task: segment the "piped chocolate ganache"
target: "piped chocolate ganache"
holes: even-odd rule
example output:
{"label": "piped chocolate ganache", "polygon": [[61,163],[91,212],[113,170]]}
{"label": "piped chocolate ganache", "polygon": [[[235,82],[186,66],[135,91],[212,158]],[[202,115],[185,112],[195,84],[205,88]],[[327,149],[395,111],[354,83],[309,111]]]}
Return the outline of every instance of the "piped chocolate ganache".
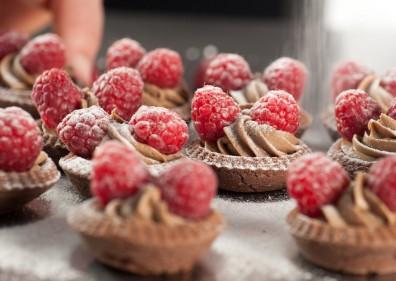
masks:
{"label": "piped chocolate ganache", "polygon": [[368,132],[364,133],[363,138],[356,135],[353,137],[352,142],[342,141],[341,148],[346,155],[366,161],[371,162],[375,161],[382,157],[396,155],[396,120],[385,114],[382,114],[378,120],[371,120],[368,125]]}

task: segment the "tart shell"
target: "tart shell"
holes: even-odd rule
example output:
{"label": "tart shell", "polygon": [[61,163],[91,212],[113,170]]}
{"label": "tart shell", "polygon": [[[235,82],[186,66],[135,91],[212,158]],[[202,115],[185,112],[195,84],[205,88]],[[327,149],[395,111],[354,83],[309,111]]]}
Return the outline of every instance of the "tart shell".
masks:
{"label": "tart shell", "polygon": [[335,161],[336,161],[342,165],[352,178],[353,176],[354,178],[355,173],[359,171],[365,172],[368,171],[373,162],[369,162],[361,159],[350,157],[349,155],[345,154],[341,148],[342,139],[340,139],[333,143],[332,145],[329,149],[328,153],[327,153],[329,157]]}
{"label": "tart shell", "polygon": [[34,167],[30,170],[26,172],[8,172],[0,171],[0,213],[12,211],[31,201],[49,189],[54,184],[60,179],[60,173],[51,159],[47,157],[44,163]]}
{"label": "tart shell", "polygon": [[212,167],[215,171],[219,180],[219,188],[235,192],[242,192],[246,193],[253,192],[263,192],[277,190],[284,188],[286,184],[286,178],[288,166],[292,161],[305,154],[311,151],[305,144],[301,143],[301,149],[292,154],[279,157],[249,157],[226,155],[210,151],[200,145],[200,141],[195,141],[187,146],[184,152],[187,157],[194,160],[201,161]]}
{"label": "tart shell", "polygon": [[67,219],[72,228],[79,232],[88,247],[96,258],[103,263],[122,270],[143,275],[171,274],[190,271],[198,259],[206,253],[213,241],[223,229],[224,223],[222,216],[214,210],[206,219],[195,222],[172,226],[147,221],[130,219],[120,219],[116,217],[109,217],[94,207],[94,199],[90,199],[71,212]]}
{"label": "tart shell", "polygon": [[309,261],[324,268],[351,274],[357,274],[361,275],[372,274],[387,274],[396,272],[396,226],[385,226],[375,229],[371,229],[363,227],[335,227],[316,219],[312,219],[301,214],[296,209],[289,213],[287,220],[289,226],[289,230],[296,242],[303,256]]}

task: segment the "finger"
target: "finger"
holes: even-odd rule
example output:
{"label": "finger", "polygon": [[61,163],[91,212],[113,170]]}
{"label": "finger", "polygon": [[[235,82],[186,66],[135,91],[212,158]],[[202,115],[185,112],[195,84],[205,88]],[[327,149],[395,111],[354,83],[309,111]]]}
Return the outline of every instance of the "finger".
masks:
{"label": "finger", "polygon": [[79,80],[88,85],[92,82],[92,73],[97,53],[102,39],[103,25],[104,18],[103,13],[102,0],[53,0],[49,2],[49,7],[53,13],[54,29],[63,39],[66,45],[68,62],[73,69],[73,72]]}

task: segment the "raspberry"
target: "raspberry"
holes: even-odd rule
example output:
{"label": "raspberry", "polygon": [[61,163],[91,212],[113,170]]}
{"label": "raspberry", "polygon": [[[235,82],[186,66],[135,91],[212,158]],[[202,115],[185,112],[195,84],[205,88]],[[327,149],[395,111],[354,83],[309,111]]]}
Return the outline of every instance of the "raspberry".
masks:
{"label": "raspberry", "polygon": [[395,98],[391,106],[388,110],[387,115],[392,118],[396,120],[396,100]]}
{"label": "raspberry", "polygon": [[391,211],[396,212],[396,156],[390,156],[382,159],[376,162],[371,166],[368,174],[368,178],[367,182],[369,187],[388,207]]}
{"label": "raspberry", "polygon": [[161,107],[147,106],[142,106],[131,119],[129,123],[136,139],[141,142],[150,145],[162,153],[167,154],[178,153],[187,142],[189,137],[187,124],[179,115],[167,109]]}
{"label": "raspberry", "polygon": [[55,128],[64,117],[72,111],[81,107],[82,94],[76,85],[72,81],[69,76],[64,70],[58,69],[52,69],[42,73],[35,81],[32,92],[32,99],[40,114],[42,120],[46,126],[46,127],[51,129]]}
{"label": "raspberry", "polygon": [[147,51],[140,45],[140,43],[134,40],[128,38],[124,38],[114,42],[107,50],[106,59],[106,69],[109,70],[114,68],[123,66],[128,67],[135,68],[138,63]]}
{"label": "raspberry", "polygon": [[240,112],[240,109],[232,98],[224,92],[221,88],[213,86],[207,85],[197,90],[192,100],[191,108],[191,115],[194,126],[201,139],[207,141],[215,141],[224,135],[223,128],[233,123]]}
{"label": "raspberry", "polygon": [[152,51],[146,54],[140,61],[137,67],[141,75],[144,82],[153,84],[161,88],[173,88],[178,86],[181,82],[184,71],[182,60],[178,53],[172,50],[164,48],[160,48]]}
{"label": "raspberry", "polygon": [[149,173],[145,166],[137,154],[129,148],[116,141],[108,141],[96,149],[93,157],[92,164],[91,193],[104,205],[113,199],[120,198],[126,198],[135,194],[139,189],[149,178]]}
{"label": "raspberry", "polygon": [[386,90],[393,96],[396,97],[396,67],[394,67],[390,69],[382,76],[380,85]]}
{"label": "raspberry", "polygon": [[203,59],[200,63],[196,71],[194,81],[194,88],[196,89],[204,86],[205,84],[205,75],[207,68],[210,63],[214,58],[214,56],[211,57]]}
{"label": "raspberry", "polygon": [[63,68],[66,62],[65,47],[61,39],[57,35],[53,34],[45,34],[36,37],[27,43],[22,49],[20,53],[20,60],[21,64],[27,73],[32,75],[36,75],[40,74],[44,71],[53,68]]}
{"label": "raspberry", "polygon": [[215,174],[210,167],[202,163],[190,160],[183,160],[173,165],[161,174],[158,180],[158,184],[161,190],[163,200],[166,201],[171,212],[190,219],[199,219],[208,215],[210,211],[210,204],[217,191],[217,179]]}
{"label": "raspberry", "polygon": [[93,93],[97,96],[100,106],[105,109],[106,112],[111,113],[114,108],[116,113],[125,120],[129,120],[140,106],[142,102],[143,82],[139,74],[135,69],[124,67],[120,67],[111,70],[101,75],[94,83],[92,89]]}
{"label": "raspberry", "polygon": [[21,172],[29,170],[33,165],[35,161],[42,149],[43,143],[40,130],[37,124],[30,114],[23,110],[17,107],[9,107],[4,109],[0,109],[0,169],[7,172],[12,171]]}
{"label": "raspberry", "polygon": [[282,90],[276,91],[270,91],[264,96],[259,99],[253,106],[251,110],[251,118],[260,124],[266,124],[271,126],[276,129],[285,131],[294,134],[299,127],[299,123],[300,111],[299,107],[292,95]]}
{"label": "raspberry", "polygon": [[361,81],[367,76],[373,73],[373,71],[364,66],[357,63],[353,61],[345,61],[336,66],[332,73],[331,80],[331,87],[332,95],[335,100],[338,95],[345,90],[354,89],[358,88]]}
{"label": "raspberry", "polygon": [[286,91],[292,95],[296,101],[299,101],[304,91],[305,82],[307,78],[307,70],[304,64],[297,60],[287,57],[281,57],[276,60],[269,65],[265,70],[262,79],[267,86],[271,90],[282,90]]}
{"label": "raspberry", "polygon": [[97,106],[92,106],[90,107],[76,110],[67,115],[59,124],[57,127],[57,132],[60,139],[67,147],[70,152],[85,158],[90,158],[93,152],[105,136],[110,122],[110,117],[104,110]]}
{"label": "raspberry", "polygon": [[341,195],[349,186],[349,178],[347,174],[340,164],[327,158],[323,153],[318,152],[305,155],[294,161],[289,166],[287,178],[287,187],[289,195],[296,200],[301,213],[313,217],[318,217],[321,213],[320,209],[322,206],[336,202]]}
{"label": "raspberry", "polygon": [[357,90],[351,89],[343,92],[337,97],[335,105],[335,114],[338,132],[339,132],[341,136],[349,140],[352,140],[354,134],[362,136],[367,129],[368,122],[372,119],[377,119],[381,112],[379,105],[365,92],[362,90]]}
{"label": "raspberry", "polygon": [[26,34],[17,32],[15,31],[11,31],[0,35],[0,60],[7,55],[18,51],[26,44],[28,40],[28,36]]}
{"label": "raspberry", "polygon": [[206,70],[205,75],[205,80],[206,84],[217,86],[228,92],[231,90],[239,90],[246,86],[252,78],[253,76],[251,72],[249,64],[245,60],[244,58],[237,54],[222,53],[215,56],[209,63]]}

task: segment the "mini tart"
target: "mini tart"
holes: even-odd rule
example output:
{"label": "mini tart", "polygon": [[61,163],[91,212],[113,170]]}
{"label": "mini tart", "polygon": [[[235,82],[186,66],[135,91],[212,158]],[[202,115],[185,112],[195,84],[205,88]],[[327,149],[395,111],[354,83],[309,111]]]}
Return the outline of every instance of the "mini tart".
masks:
{"label": "mini tart", "polygon": [[35,78],[26,73],[22,67],[19,62],[19,58],[14,54],[10,54],[3,58],[0,62],[0,107],[16,106],[20,107],[31,114],[35,118],[39,118],[39,115],[35,106],[31,98],[31,89],[33,85]]}
{"label": "mini tart", "polygon": [[152,106],[163,107],[175,112],[180,115],[183,120],[187,121],[191,119],[191,94],[185,82],[184,81],[181,85],[174,88],[161,88],[155,85],[146,83],[144,86],[142,100],[143,98],[143,105]]}
{"label": "mini tart", "polygon": [[[131,216],[121,216],[121,203],[114,200],[103,209],[95,199],[89,199],[72,211],[68,217],[68,222],[74,230],[80,233],[84,241],[97,260],[121,270],[143,275],[172,274],[191,271],[197,260],[205,254],[214,240],[224,228],[224,222],[222,216],[213,209],[206,218],[195,221],[186,221],[178,223],[163,223],[154,221],[150,219]],[[155,207],[155,203],[160,199],[159,191],[154,197],[146,198],[144,204],[150,204],[150,208]],[[142,213],[150,211],[145,206],[139,207]],[[177,216],[176,220],[185,220]]]}
{"label": "mini tart", "polygon": [[328,152],[328,156],[342,165],[352,177],[356,171],[367,171],[374,162],[383,157],[390,156],[396,156],[396,120],[382,113],[378,120],[370,120],[368,127],[368,132],[365,132],[364,137],[354,136],[351,143],[344,139],[340,139],[331,146]]}
{"label": "mini tart", "polygon": [[[338,211],[332,206],[326,210],[327,216],[332,217],[333,223],[320,219],[311,218],[302,214],[296,209],[292,210],[287,217],[287,221],[289,225],[289,230],[296,242],[303,256],[311,262],[324,268],[351,274],[387,274],[396,272],[396,227],[395,223],[396,219],[395,214],[390,211],[377,197],[367,190],[349,190],[353,195],[346,194],[339,200],[344,200],[344,211]],[[346,225],[344,219],[339,215],[342,214],[348,216],[350,220],[358,220],[360,225]],[[363,194],[370,199],[361,201]],[[361,181],[361,173],[357,179]]]}
{"label": "mini tart", "polygon": [[[239,91],[231,91],[230,95],[243,111],[244,111],[248,114],[249,109],[253,106],[253,104],[263,96],[269,91],[265,83],[261,82],[260,74],[256,74],[256,78],[249,82],[247,86],[243,89]],[[312,116],[307,112],[301,109],[300,114],[300,126],[295,134],[298,138],[302,137],[306,130],[311,126],[312,122]]]}
{"label": "mini tart", "polygon": [[42,151],[35,165],[28,171],[24,172],[8,172],[0,171],[0,213],[12,211],[31,201],[46,191],[59,180],[60,174],[52,160]]}
{"label": "mini tart", "polygon": [[[154,148],[148,145],[139,142],[134,139],[129,130],[129,125],[112,121],[111,125],[108,132],[108,136],[102,141],[105,142],[111,139],[117,140],[129,147],[138,153],[152,174],[156,175],[165,169],[170,165],[183,158],[182,153],[177,153],[169,155],[165,155]],[[80,194],[84,197],[90,197],[90,177],[92,169],[92,161],[76,155],[72,153],[70,153],[59,160],[59,165]]]}
{"label": "mini tart", "polygon": [[213,168],[217,175],[219,180],[219,187],[222,189],[237,192],[261,192],[277,190],[285,187],[287,170],[290,163],[301,156],[311,151],[308,146],[289,133],[278,131],[267,125],[259,125],[255,122],[245,115],[240,115],[233,125],[225,128],[225,137],[220,139],[215,143],[204,143],[197,139],[185,148],[184,154],[189,158],[194,160],[201,161]]}

